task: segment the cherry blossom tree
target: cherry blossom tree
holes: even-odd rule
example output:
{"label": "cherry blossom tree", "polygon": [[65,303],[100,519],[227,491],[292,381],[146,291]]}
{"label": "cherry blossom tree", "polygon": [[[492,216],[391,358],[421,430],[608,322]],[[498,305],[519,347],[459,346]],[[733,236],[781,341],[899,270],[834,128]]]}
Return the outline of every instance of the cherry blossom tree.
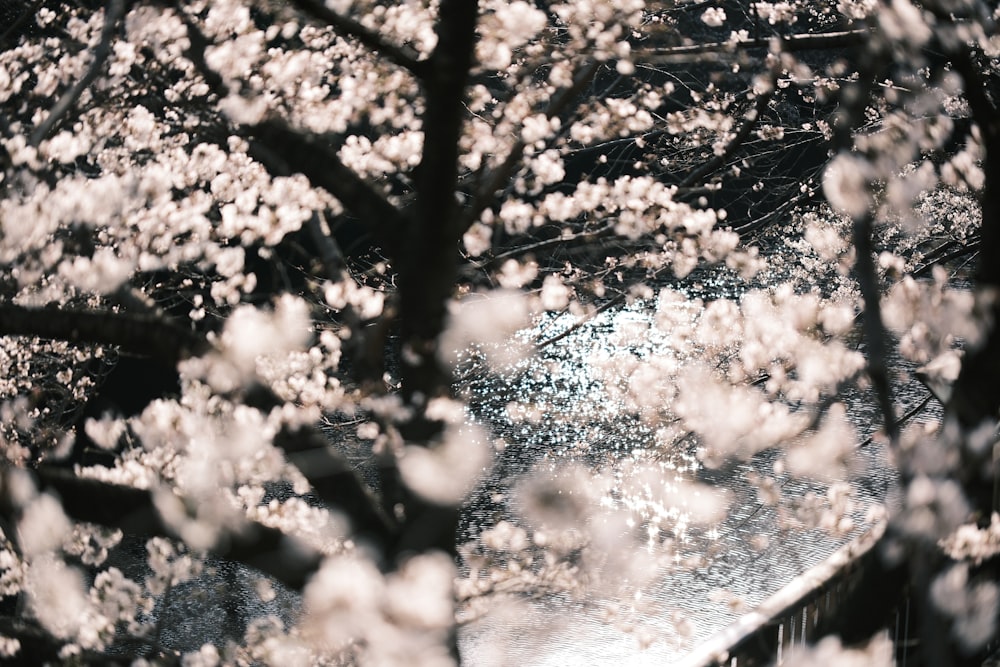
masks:
{"label": "cherry blossom tree", "polygon": [[[0,410],[1,652],[11,661],[347,664],[456,664],[458,623],[513,596],[599,587],[599,570],[635,582],[649,553],[672,558],[674,538],[727,510],[697,474],[678,482],[673,454],[694,443],[699,468],[718,469],[776,451],[775,471],[829,483],[831,492],[810,506],[782,496],[769,475],[752,481],[795,522],[847,533],[853,528],[848,488],[856,433],[845,417],[844,390],[871,385],[901,488],[883,542],[864,570],[871,579],[824,630],[852,645],[869,639],[910,584],[926,631],[925,664],[973,664],[997,637],[993,453],[998,408],[995,250],[999,167],[996,11],[983,2],[693,3],[587,0],[565,3],[440,0],[433,2],[109,2],[3,4],[0,49]],[[485,527],[459,545],[460,508],[503,442],[472,417],[461,382],[470,366],[505,375],[605,311],[631,303],[653,313],[652,322],[613,332],[633,347],[595,363],[617,410],[653,435],[626,470],[577,464],[515,481],[525,516]],[[175,651],[161,636],[165,599],[202,569],[207,554],[259,574],[255,590],[264,603],[281,587],[301,594],[294,620],[264,611],[225,642]],[[888,361],[892,350],[918,365],[944,405],[944,420],[903,429]],[[534,396],[510,401],[509,419],[529,424],[545,406]],[[563,324],[545,341],[517,335],[547,317]],[[714,295],[702,285],[710,274],[741,284],[736,295]],[[136,538],[144,544],[141,571],[114,556]],[[347,456],[365,442],[371,478],[360,476]],[[671,353],[641,347],[657,336]]]}

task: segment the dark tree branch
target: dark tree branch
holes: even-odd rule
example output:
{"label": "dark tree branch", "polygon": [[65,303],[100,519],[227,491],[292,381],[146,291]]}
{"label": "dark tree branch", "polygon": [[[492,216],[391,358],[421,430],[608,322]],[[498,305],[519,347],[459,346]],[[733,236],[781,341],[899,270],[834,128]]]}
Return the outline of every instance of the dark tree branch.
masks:
{"label": "dark tree branch", "polygon": [[353,39],[380,56],[409,71],[419,78],[423,79],[430,75],[428,61],[420,59],[419,54],[409,47],[394,45],[360,23],[335,12],[318,0],[293,0],[293,4],[307,14],[331,26],[339,35]]}
{"label": "dark tree branch", "polygon": [[[874,261],[874,249],[872,244],[873,212],[869,206],[863,213],[853,216],[852,239],[855,250],[855,273],[862,296],[864,308],[862,330],[866,346],[867,372],[872,382],[891,448],[895,450],[898,444],[899,425],[894,413],[892,391],[887,364],[888,349],[887,334],[882,320],[880,307],[881,293]],[[858,83],[841,94],[842,106],[833,125],[833,146],[844,154],[854,149],[854,131],[863,123],[865,109],[871,96],[876,74],[883,70],[885,54],[876,49],[862,50],[856,52],[863,65],[860,69]]]}
{"label": "dark tree branch", "polygon": [[35,0],[31,4],[22,8],[21,12],[15,20],[11,22],[7,28],[0,35],[0,48],[4,47],[17,36],[20,29],[30,18],[36,15],[38,10],[46,0]]}
{"label": "dark tree branch", "polygon": [[[249,129],[251,137],[251,154],[274,175],[287,175],[296,171],[303,173],[314,186],[321,187],[337,197],[346,208],[375,227],[376,234],[386,251],[391,253],[402,228],[401,216],[385,199],[343,164],[329,147],[276,121],[268,121]],[[229,94],[222,77],[208,66],[204,55],[209,41],[184,12],[177,9],[188,31],[190,45],[187,54],[215,94],[221,98]],[[333,238],[321,229],[318,218],[314,215],[306,224],[308,233],[320,248],[322,261],[328,278],[336,281],[345,265],[343,255]],[[333,13],[323,6],[308,0],[296,0],[303,9],[307,4],[322,13]]]}
{"label": "dark tree branch", "polygon": [[1000,288],[1000,262],[996,261],[1000,247],[1000,111],[986,93],[987,86],[969,48],[963,45],[953,57],[955,69],[963,79],[965,93],[974,121],[980,130],[985,154],[982,167],[985,179],[980,199],[982,207],[981,240],[980,244],[982,252],[975,272],[978,285]]}
{"label": "dark tree branch", "polygon": [[[73,519],[119,529],[128,534],[151,536],[175,537],[172,530],[163,521],[155,506],[153,495],[150,491],[106,483],[96,480],[78,477],[69,470],[44,466],[38,469],[37,473],[43,489],[54,492],[60,499],[67,516]],[[237,561],[273,577],[292,589],[301,590],[321,563],[321,555],[276,529],[248,522],[242,531],[225,534],[211,551],[219,557]]]}
{"label": "dark tree branch", "polygon": [[797,52],[813,50],[844,49],[862,44],[871,36],[868,30],[853,30],[832,33],[791,35],[786,37],[758,38],[735,42],[728,41],[649,49],[638,49],[634,51],[632,57],[637,64],[654,64],[687,60],[691,57],[711,53],[733,53],[743,50],[769,48],[776,42],[784,52]]}
{"label": "dark tree branch", "polygon": [[550,346],[559,341],[564,339],[578,331],[589,322],[602,313],[625,302],[628,296],[627,292],[622,291],[609,300],[604,303],[593,311],[582,317],[576,322],[565,330],[536,344],[535,349],[540,350]]}
{"label": "dark tree branch", "polygon": [[956,70],[962,78],[964,83],[964,94],[967,100],[974,119],[986,135],[996,135],[1000,129],[1000,122],[996,105],[988,98],[986,84],[969,48],[962,46],[953,57],[953,63]]}
{"label": "dark tree branch", "polygon": [[[966,48],[956,58],[956,69],[963,78],[974,120],[980,128],[984,152],[982,168],[985,177],[981,196],[981,222],[978,248],[979,256],[974,273],[977,288],[984,297],[980,314],[990,325],[983,343],[966,351],[959,376],[953,386],[947,410],[967,432],[976,429],[986,423],[996,425],[1000,412],[1000,338],[1000,244],[1000,115],[983,91],[985,87]],[[992,446],[972,447],[966,444],[962,449],[961,477],[964,491],[972,503],[981,522],[988,523],[991,513],[998,510],[995,494],[999,486],[996,481],[997,469]]]}
{"label": "dark tree branch", "polygon": [[854,220],[853,229],[853,241],[856,253],[855,270],[864,302],[863,333],[867,346],[868,373],[873,385],[884,422],[886,433],[894,447],[899,435],[899,426],[894,412],[892,392],[887,363],[888,352],[887,335],[881,317],[880,302],[881,296],[873,257],[874,251],[872,244],[872,217],[869,212]]}
{"label": "dark tree branch", "polygon": [[376,237],[386,252],[395,257],[399,255],[405,224],[403,215],[379,193],[352,170],[342,163],[336,154],[325,142],[297,131],[276,120],[270,120],[245,129],[249,136],[251,156],[262,163],[273,175],[285,176],[295,172],[304,174],[313,186],[322,188],[337,198],[348,211],[372,227]]}
{"label": "dark tree branch", "polygon": [[[916,472],[958,481],[979,523],[987,523],[994,504],[995,465],[992,461],[993,443],[977,447],[969,446],[969,433],[987,423],[995,426],[1000,408],[1000,390],[995,379],[1000,375],[1000,329],[994,324],[1000,320],[1000,302],[995,298],[1000,279],[996,258],[1000,253],[1000,140],[996,110],[984,92],[984,83],[966,47],[961,45],[953,56],[956,69],[963,78],[975,122],[981,125],[985,151],[980,263],[975,274],[977,287],[988,296],[980,316],[993,324],[983,343],[966,351],[961,370],[945,406],[945,420],[958,422],[957,442],[950,444],[961,451],[953,469],[935,472],[916,470],[903,461],[900,468],[904,489]],[[989,644],[976,651],[960,646],[953,633],[955,620],[945,616],[931,596],[931,584],[953,563],[943,552],[933,536],[913,536],[893,520],[886,535],[889,547],[898,552],[903,549],[906,557],[889,562],[879,558],[865,565],[864,581],[845,604],[834,623],[820,629],[820,633],[837,632],[849,643],[863,640],[879,629],[891,607],[884,601],[900,597],[906,584],[910,583],[921,647],[914,664],[968,666],[982,664]],[[869,367],[886,419],[891,419],[891,405],[879,385],[879,365],[884,366],[883,331],[870,331],[869,318],[881,330],[871,239],[872,213],[856,217],[854,227],[858,276],[865,302],[865,336],[869,346]],[[842,151],[847,149],[850,133],[858,126],[858,111],[868,98],[868,90],[863,88],[835,126],[835,139]],[[883,54],[871,53],[868,67],[863,69],[860,84],[874,79],[871,61],[877,62]],[[988,563],[986,574],[995,579],[995,566]],[[855,617],[865,621],[859,624],[852,621]],[[997,634],[994,628],[991,639],[995,641]]]}
{"label": "dark tree branch", "polygon": [[308,479],[316,495],[335,510],[342,511],[352,523],[353,532],[358,538],[376,548],[379,554],[385,555],[395,538],[398,527],[394,520],[382,512],[378,501],[358,478],[350,464],[331,446],[326,438],[314,428],[304,427],[295,432],[283,431],[275,438],[274,445],[282,449],[290,462],[296,466]]}
{"label": "dark tree branch", "polygon": [[505,259],[524,255],[556,246],[571,246],[575,244],[587,245],[597,242],[603,237],[610,235],[615,229],[615,223],[609,223],[597,229],[585,230],[570,235],[541,240],[510,248],[504,251],[485,259],[469,263],[463,267],[462,273],[467,276],[475,272],[481,271]]}
{"label": "dark tree branch", "polygon": [[[495,198],[497,193],[508,183],[520,164],[525,148],[524,142],[519,138],[511,147],[503,163],[486,175],[485,182],[476,193],[472,205],[464,214],[459,227],[463,233],[475,222]],[[580,70],[574,78],[572,85],[558,92],[551,100],[545,114],[550,119],[560,115],[577,97],[584,88],[592,81],[600,66],[598,62],[592,61]]]}
{"label": "dark tree branch", "polygon": [[208,66],[205,55],[209,42],[204,34],[181,7],[174,5],[173,8],[185,26],[188,33],[189,47],[186,52],[187,57],[191,60],[197,70],[205,80],[211,90],[221,99],[228,95],[228,90],[220,74]]}
{"label": "dark tree branch", "polygon": [[[60,652],[68,642],[53,636],[31,621],[21,618],[0,617],[0,635],[18,640],[21,648],[12,656],[5,656],[2,663],[8,667],[36,667],[40,665],[66,664],[65,656]],[[111,656],[106,653],[90,650],[83,650],[73,658],[83,664],[100,665],[104,667],[128,667],[141,655],[119,655]],[[172,655],[160,655],[156,661],[156,665],[180,665],[179,657]]]}
{"label": "dark tree branch", "polygon": [[690,172],[677,186],[681,188],[690,187],[705,177],[725,165],[726,161],[743,145],[757,126],[773,95],[776,84],[777,71],[774,71],[770,81],[770,89],[765,93],[758,96],[754,108],[744,118],[742,125],[733,138],[726,146],[723,153],[715,155],[709,160]]}
{"label": "dark tree branch", "polygon": [[[402,390],[408,403],[417,395],[427,399],[450,393],[451,378],[437,357],[437,342],[446,322],[446,303],[455,288],[462,220],[456,199],[460,139],[466,114],[465,101],[466,88],[474,57],[478,3],[474,0],[441,0],[436,29],[438,42],[429,60],[429,75],[424,79],[425,109],[422,119],[424,138],[421,160],[414,174],[416,204],[403,240],[405,254],[396,254],[400,278],[400,302],[401,344],[404,348],[401,367]],[[454,551],[454,538],[451,534],[449,551]]]}
{"label": "dark tree branch", "polygon": [[172,366],[186,358],[203,354],[211,348],[210,343],[200,335],[182,328],[158,316],[100,311],[61,310],[54,308],[33,308],[0,303],[0,335],[26,336],[80,343],[114,345],[126,352],[152,357]]}
{"label": "dark tree branch", "polygon": [[111,52],[111,43],[118,24],[124,13],[126,4],[124,0],[109,0],[105,10],[105,20],[100,37],[100,41],[94,52],[93,59],[86,73],[70,89],[66,91],[51,110],[46,118],[30,135],[29,144],[36,147],[56,128],[66,114],[76,103],[81,95],[93,82],[99,74]]}
{"label": "dark tree branch", "polygon": [[344,255],[340,247],[329,231],[323,227],[328,227],[324,217],[319,213],[314,213],[305,223],[309,236],[319,249],[320,259],[327,277],[331,280],[339,280],[347,265]]}

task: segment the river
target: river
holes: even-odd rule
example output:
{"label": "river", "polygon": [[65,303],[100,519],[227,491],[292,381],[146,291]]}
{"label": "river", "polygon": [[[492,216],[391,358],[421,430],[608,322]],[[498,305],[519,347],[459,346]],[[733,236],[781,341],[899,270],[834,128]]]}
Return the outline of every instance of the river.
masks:
{"label": "river", "polygon": [[[682,365],[686,359],[669,335],[654,327],[655,306],[639,301],[605,311],[501,374],[466,369],[457,387],[470,404],[470,416],[505,444],[466,506],[461,529],[470,540],[502,521],[529,527],[539,508],[525,507],[525,484],[558,505],[574,507],[573,492],[583,497],[580,510],[590,528],[555,561],[575,568],[576,577],[535,580],[539,585],[485,598],[482,613],[466,612],[458,641],[466,667],[666,666],[673,663],[865,529],[869,507],[880,505],[892,489],[894,474],[877,439],[870,438],[879,419],[871,395],[855,390],[842,395],[857,445],[853,453],[849,517],[852,525],[835,534],[823,529],[790,527],[789,515],[828,495],[825,485],[777,474],[783,503],[762,502],[759,489],[748,481],[755,475],[773,477],[775,454],[765,451],[740,464],[713,470],[699,463],[696,441],[689,437],[669,451],[658,445],[660,424],[635,417],[625,409],[620,386],[633,367],[617,363],[631,355]],[[250,619],[267,612],[294,623],[300,597],[277,586],[276,599],[263,604],[254,591],[256,575],[239,565],[210,559],[204,576],[177,588],[168,605],[160,605],[155,615],[166,621],[162,641],[190,651],[207,640],[223,645]],[[928,395],[904,362],[895,358],[896,401],[902,415],[921,404]],[[722,493],[727,511],[718,520],[696,520],[703,499],[672,492],[692,482]],[[577,320],[564,316],[543,318],[519,334],[526,343],[553,338]],[[939,417],[940,408],[931,400],[919,415],[923,420]],[[703,303],[694,299],[676,306],[696,317]],[[536,549],[534,565],[514,564],[531,574],[543,557]]]}
{"label": "river", "polygon": [[[465,385],[476,419],[487,424],[506,444],[467,512],[465,529],[471,537],[502,519],[524,524],[532,522],[518,492],[526,480],[543,480],[551,474],[553,488],[561,488],[563,471],[583,466],[611,484],[599,492],[605,502],[593,520],[609,522],[620,534],[597,542],[598,561],[613,569],[604,576],[587,571],[588,582],[598,579],[597,585],[567,593],[500,595],[507,602],[467,623],[460,635],[464,660],[473,667],[599,665],[669,665],[866,529],[870,508],[879,506],[893,487],[894,474],[877,439],[870,439],[878,420],[871,395],[854,390],[842,396],[857,441],[850,470],[851,507],[841,531],[789,527],[789,513],[826,497],[828,486],[783,475],[775,477],[784,502],[768,504],[748,478],[773,475],[774,453],[764,452],[743,463],[714,471],[699,464],[691,439],[671,453],[657,450],[655,427],[628,415],[615,381],[607,382],[608,362],[620,354],[677,356],[669,338],[652,325],[655,307],[639,302],[604,312],[503,375],[471,373]],[[689,480],[724,489],[729,510],[723,519],[699,526],[685,517],[696,507],[662,508],[630,481],[638,468],[649,478],[650,468],[662,476],[652,484],[668,485]],[[928,393],[897,359],[897,403],[904,414],[925,400]],[[542,340],[566,327],[564,320],[543,319],[526,337]],[[624,327],[648,332],[641,340],[617,335]],[[635,535],[655,513],[658,531]],[[922,418],[935,418],[933,401],[921,413]],[[727,406],[717,406],[721,418]],[[632,372],[626,363],[620,372]]]}

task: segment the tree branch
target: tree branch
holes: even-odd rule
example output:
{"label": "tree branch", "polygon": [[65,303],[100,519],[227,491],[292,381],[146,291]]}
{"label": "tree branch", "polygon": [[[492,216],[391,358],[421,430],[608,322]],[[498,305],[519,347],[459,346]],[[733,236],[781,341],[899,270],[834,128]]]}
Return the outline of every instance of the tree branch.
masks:
{"label": "tree branch", "polygon": [[982,249],[975,273],[978,286],[1000,288],[1000,262],[996,261],[996,252],[1000,247],[1000,163],[1000,114],[995,103],[986,95],[987,87],[968,47],[963,44],[952,57],[956,70],[963,79],[965,96],[968,101],[973,120],[980,130],[984,153],[982,169],[985,178],[980,199],[982,210],[980,233]]}
{"label": "tree branch", "polygon": [[317,496],[335,510],[343,511],[351,522],[354,533],[360,540],[369,542],[384,555],[395,539],[398,527],[394,520],[381,511],[379,503],[358,478],[353,469],[343,457],[331,447],[328,441],[322,434],[312,427],[304,427],[295,432],[283,431],[274,438],[274,445],[285,451],[287,459],[305,475]]}
{"label": "tree branch", "polygon": [[[456,198],[458,180],[460,140],[466,115],[465,98],[469,74],[473,65],[478,7],[476,0],[441,0],[436,28],[437,44],[429,60],[432,74],[424,80],[425,108],[421,121],[424,137],[421,159],[413,174],[416,198],[404,239],[403,255],[397,255],[397,267],[400,273],[400,343],[408,350],[402,357],[401,372],[402,390],[407,401],[419,395],[427,399],[450,393],[451,375],[439,362],[436,352],[438,338],[444,329],[446,317],[446,302],[455,288],[462,219]],[[453,534],[449,539],[454,550]]]}
{"label": "tree branch", "polygon": [[184,52],[194,65],[196,70],[202,75],[210,89],[221,99],[228,95],[228,90],[220,74],[208,66],[205,55],[209,42],[204,34],[181,7],[174,3],[173,8],[188,32],[189,48]]}
{"label": "tree branch", "polygon": [[343,252],[330,231],[324,216],[319,213],[314,213],[305,223],[310,238],[318,246],[321,263],[326,276],[331,280],[339,280],[347,265]]}
{"label": "tree branch", "polygon": [[485,259],[471,262],[462,267],[462,274],[468,276],[508,258],[525,255],[540,250],[556,246],[570,247],[573,243],[591,244],[612,233],[615,228],[615,223],[609,223],[601,228],[581,231],[567,236],[561,236],[538,241],[519,246],[512,247]]}
{"label": "tree branch", "polygon": [[[402,217],[396,209],[354,172],[343,164],[328,145],[293,129],[278,120],[269,120],[246,129],[250,146],[250,155],[266,167],[272,175],[285,176],[295,172],[304,174],[313,186],[323,188],[338,198],[348,210],[374,227],[376,236],[387,253],[394,254],[403,226]],[[188,31],[190,46],[186,53],[214,93],[221,98],[230,94],[222,77],[208,66],[205,57],[208,40],[193,21],[182,11],[176,8]],[[315,214],[306,224],[310,234],[321,250],[324,267],[330,280],[336,280],[344,263],[342,254],[333,239],[321,229]],[[308,0],[296,0],[297,4],[314,6],[317,12],[333,13],[324,7]]]}
{"label": "tree branch", "polygon": [[292,0],[293,4],[307,14],[329,25],[341,36],[352,38],[378,55],[409,71],[419,78],[424,79],[430,74],[427,60],[420,60],[419,53],[408,47],[395,45],[383,39],[380,35],[354,20],[341,15],[317,0]]}
{"label": "tree branch", "polygon": [[[464,233],[479,217],[501,188],[509,181],[521,161],[525,147],[524,141],[518,138],[510,149],[503,163],[487,174],[485,182],[476,193],[472,205],[464,214],[460,223],[460,231]],[[581,91],[593,78],[598,70],[600,64],[593,60],[580,70],[574,78],[572,85],[560,91],[553,96],[548,107],[544,114],[550,119],[562,113]]]}
{"label": "tree branch", "polygon": [[760,38],[738,41],[715,42],[678,46],[637,50],[632,53],[633,61],[637,64],[655,64],[687,60],[689,57],[710,53],[734,53],[741,50],[768,48],[777,41],[783,52],[796,52],[814,50],[841,49],[862,44],[871,34],[866,30],[852,30],[830,33],[793,35],[785,37]]}
{"label": "tree branch", "polygon": [[[172,530],[163,521],[154,503],[153,494],[149,491],[79,477],[66,469],[44,466],[36,471],[44,489],[55,492],[62,502],[65,513],[72,519],[119,529],[129,534],[153,536],[175,537]],[[213,553],[222,558],[238,561],[273,577],[292,589],[301,590],[319,566],[323,556],[300,544],[279,530],[254,523],[247,523],[242,531],[229,533],[212,549]]]}
{"label": "tree branch", "polygon": [[[65,656],[60,652],[69,641],[52,636],[37,624],[21,618],[0,617],[0,636],[19,640],[20,648],[14,655],[3,657],[3,664],[9,667],[66,664]],[[140,655],[112,655],[106,653],[92,650],[83,650],[73,658],[83,664],[99,664],[105,667],[129,667]],[[160,655],[155,664],[164,666],[180,664],[179,657],[172,655]]]}
{"label": "tree branch", "polygon": [[899,435],[899,426],[894,413],[892,393],[887,364],[888,348],[886,342],[887,335],[881,319],[880,304],[881,297],[873,258],[872,235],[872,213],[868,213],[854,220],[853,231],[853,241],[856,253],[855,269],[864,304],[863,332],[867,347],[868,373],[872,382],[883,418],[887,435],[895,448]]}
{"label": "tree branch", "polygon": [[75,104],[84,91],[92,84],[99,74],[111,51],[111,42],[117,26],[125,11],[125,0],[109,0],[105,10],[105,20],[100,37],[100,41],[94,52],[93,60],[84,76],[65,92],[52,109],[46,118],[31,134],[29,140],[30,145],[36,147],[55,129],[65,115]]}
{"label": "tree branch", "polygon": [[205,353],[211,348],[210,343],[200,335],[182,328],[158,316],[99,311],[62,310],[54,308],[34,308],[0,303],[0,335],[29,336],[79,343],[114,345],[126,352],[152,357],[173,366],[180,360]]}
{"label": "tree branch", "polygon": [[769,90],[765,93],[758,96],[754,108],[746,115],[740,128],[732,140],[728,142],[723,153],[715,155],[709,160],[690,172],[678,185],[679,189],[689,187],[711,173],[722,167],[732,154],[741,147],[759,123],[760,118],[772,98],[776,84],[777,71],[773,71]]}
{"label": "tree branch", "polygon": [[[996,380],[1000,371],[1000,263],[996,260],[1000,252],[1000,117],[993,102],[985,94],[986,86],[975,66],[968,48],[963,46],[954,58],[956,69],[962,77],[974,120],[980,129],[984,154],[982,164],[984,182],[980,196],[981,218],[978,248],[979,256],[974,273],[976,289],[983,297],[980,316],[990,323],[985,340],[967,350],[945,412],[955,418],[966,432],[971,432],[985,424],[996,425],[1000,402],[1000,387]],[[966,443],[962,448],[960,473],[963,489],[972,503],[980,521],[987,522],[991,513],[998,510],[996,494],[1000,491],[996,478],[998,471],[992,447],[973,447]]]}
{"label": "tree branch", "polygon": [[319,139],[301,133],[276,120],[269,120],[244,129],[249,136],[251,156],[262,163],[272,174],[283,176],[298,172],[306,176],[313,186],[322,188],[336,197],[348,211],[373,227],[375,234],[383,248],[392,256],[398,256],[405,223],[403,215],[379,193],[348,167]]}

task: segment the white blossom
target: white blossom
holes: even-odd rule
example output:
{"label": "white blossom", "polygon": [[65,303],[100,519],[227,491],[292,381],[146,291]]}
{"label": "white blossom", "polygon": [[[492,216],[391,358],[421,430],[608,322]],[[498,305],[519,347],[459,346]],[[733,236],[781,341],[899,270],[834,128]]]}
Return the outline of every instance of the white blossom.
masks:
{"label": "white blossom", "polygon": [[871,170],[868,164],[863,159],[841,153],[828,165],[824,174],[823,185],[824,193],[833,207],[839,211],[856,218],[863,216],[873,206],[869,185]]}
{"label": "white blossom", "polygon": [[61,503],[52,494],[44,493],[34,498],[25,508],[18,525],[18,536],[22,551],[28,557],[38,556],[59,547],[72,530],[71,524],[63,511]]}
{"label": "white blossom", "polygon": [[76,569],[68,566],[57,557],[52,555],[47,555],[33,560],[26,578],[26,588],[29,608],[32,614],[46,630],[56,637],[65,640],[73,640],[87,628],[88,618],[92,613],[88,598],[85,593],[82,574]]}
{"label": "white blossom", "polygon": [[717,7],[710,7],[703,12],[700,19],[707,25],[713,27],[718,27],[723,25],[726,20],[726,13],[724,9]]}
{"label": "white blossom", "polygon": [[441,505],[458,504],[467,496],[491,462],[491,452],[487,445],[487,436],[480,428],[469,426],[447,426],[441,441],[428,447],[413,445],[407,446],[399,464],[403,480],[415,492],[426,499]]}

